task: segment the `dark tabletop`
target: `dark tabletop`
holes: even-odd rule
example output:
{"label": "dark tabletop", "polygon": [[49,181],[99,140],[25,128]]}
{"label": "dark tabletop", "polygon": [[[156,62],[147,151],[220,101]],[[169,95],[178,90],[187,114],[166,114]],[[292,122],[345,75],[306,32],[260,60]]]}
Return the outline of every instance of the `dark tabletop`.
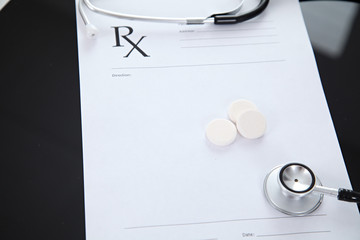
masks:
{"label": "dark tabletop", "polygon": [[[85,228],[82,155],[78,59],[74,1],[38,0],[12,0],[0,13],[0,136],[2,140],[0,155],[0,239],[85,239]],[[340,4],[354,4],[351,21],[340,18],[350,26],[343,49],[335,54],[327,52],[326,48],[321,47],[321,42],[331,39],[320,35],[321,30],[312,25],[316,22],[311,15],[313,7],[304,6],[303,10],[310,37],[313,43],[316,58],[324,89],[353,188],[360,191],[359,157],[360,153],[360,79],[359,74],[360,60],[360,4],[344,2]],[[321,2],[320,9],[338,22],[337,16],[348,14],[343,12],[332,14],[341,8],[334,7],[327,11],[328,2]],[[330,25],[328,31],[338,31]],[[301,4],[312,4],[312,1]]]}

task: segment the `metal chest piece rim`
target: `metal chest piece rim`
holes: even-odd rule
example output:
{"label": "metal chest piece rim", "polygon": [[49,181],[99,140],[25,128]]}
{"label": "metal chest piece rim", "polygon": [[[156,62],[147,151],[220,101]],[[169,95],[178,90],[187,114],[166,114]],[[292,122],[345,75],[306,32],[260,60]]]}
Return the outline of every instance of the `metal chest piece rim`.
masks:
{"label": "metal chest piece rim", "polygon": [[[289,194],[284,188],[281,184],[279,178],[280,172],[283,168],[283,166],[278,166],[273,169],[270,172],[265,178],[264,183],[264,193],[266,198],[272,207],[283,213],[294,216],[301,216],[309,214],[316,210],[321,204],[323,200],[323,194],[318,192],[312,191],[307,194]],[[315,176],[317,185],[322,185],[319,179]]]}

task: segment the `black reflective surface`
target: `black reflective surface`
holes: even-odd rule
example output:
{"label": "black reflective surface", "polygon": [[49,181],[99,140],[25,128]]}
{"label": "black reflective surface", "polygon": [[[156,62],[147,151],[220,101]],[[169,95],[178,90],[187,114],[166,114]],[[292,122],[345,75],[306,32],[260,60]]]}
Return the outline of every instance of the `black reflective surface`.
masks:
{"label": "black reflective surface", "polygon": [[[354,190],[360,191],[360,83],[360,3],[341,1],[330,2],[326,1],[320,2],[301,2],[305,21],[309,30],[309,35],[314,47],[314,51],[325,94],[341,148],[342,152],[352,184]],[[344,27],[349,27],[349,31],[339,37],[339,32],[343,32]],[[329,24],[319,24],[315,21],[333,22]],[[324,16],[322,18],[314,17],[314,12],[318,15]],[[335,43],[337,41],[343,41],[343,45]]]}
{"label": "black reflective surface", "polygon": [[0,239],[85,239],[83,195],[81,133],[77,49],[74,1],[20,1],[12,0],[0,13],[0,95],[1,129],[0,134],[2,141],[0,155]]}
{"label": "black reflective surface", "polygon": [[[61,1],[49,0],[12,0],[0,13],[0,117],[1,121],[0,134],[1,140],[0,165],[0,239],[85,239],[85,232],[83,194],[80,105],[75,17],[75,6],[72,0]],[[350,34],[342,53],[334,58],[322,50],[315,48],[315,53],[326,96],[354,190],[360,191],[359,157],[360,151],[360,126],[359,61],[360,53],[359,49],[360,17],[358,8],[351,27]],[[316,30],[310,37],[315,38]]]}

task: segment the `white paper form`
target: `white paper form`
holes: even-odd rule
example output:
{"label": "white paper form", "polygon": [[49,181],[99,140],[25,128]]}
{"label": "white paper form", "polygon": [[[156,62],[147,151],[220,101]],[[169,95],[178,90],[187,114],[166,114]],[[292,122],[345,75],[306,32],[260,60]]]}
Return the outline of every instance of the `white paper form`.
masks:
{"label": "white paper form", "polygon": [[[86,239],[177,240],[205,240],[209,239],[228,240],[252,238],[278,239],[360,239],[360,217],[355,204],[341,202],[326,196],[320,208],[310,215],[303,217],[291,217],[278,212],[269,205],[263,193],[263,182],[266,175],[274,166],[290,162],[300,162],[310,166],[325,186],[351,188],[329,113],[311,48],[297,0],[272,0],[266,10],[258,17],[245,23],[230,25],[184,25],[141,22],[117,19],[89,13],[89,18],[101,30],[96,40],[87,39],[82,21],[78,15],[78,34],[84,164]],[[216,147],[207,142],[205,136],[205,127],[213,118],[227,118],[227,109],[231,102],[241,98],[253,101],[267,118],[268,130],[263,138],[255,140],[247,140],[239,136],[232,145],[222,148]],[[188,6],[177,6],[173,3],[171,15],[187,12]],[[191,7],[200,11],[206,3],[193,1]],[[104,6],[116,6],[117,1],[95,2]],[[164,10],[159,7],[152,11]]]}

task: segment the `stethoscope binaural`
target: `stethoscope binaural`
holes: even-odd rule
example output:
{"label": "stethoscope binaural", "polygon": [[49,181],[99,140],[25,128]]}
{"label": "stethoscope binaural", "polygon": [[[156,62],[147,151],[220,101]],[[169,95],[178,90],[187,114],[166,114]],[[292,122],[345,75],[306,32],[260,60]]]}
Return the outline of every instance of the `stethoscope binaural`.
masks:
{"label": "stethoscope binaural", "polygon": [[97,13],[105,15],[124,19],[135,20],[149,21],[158,22],[179,23],[188,24],[201,24],[209,22],[213,22],[215,24],[229,24],[242,22],[246,21],[255,17],[265,10],[270,0],[260,0],[258,5],[253,9],[243,13],[238,13],[243,5],[244,0],[240,0],[239,5],[233,10],[228,12],[220,13],[216,13],[209,16],[204,17],[182,18],[177,18],[157,17],[134,15],[121,13],[105,9],[99,7],[94,5],[90,0],[79,0],[78,9],[81,16],[85,24],[88,37],[95,37],[97,30],[95,26],[91,24],[89,19],[84,11],[83,6],[84,5],[90,10]]}
{"label": "stethoscope binaural", "polygon": [[297,216],[305,215],[311,213],[319,207],[323,200],[324,194],[335,196],[340,200],[360,203],[360,193],[351,190],[340,188],[338,189],[323,187],[319,179],[318,179],[310,168],[303,164],[297,163],[290,163],[285,165],[276,167],[267,175],[264,181],[264,193],[269,203],[276,209],[286,214]]}

